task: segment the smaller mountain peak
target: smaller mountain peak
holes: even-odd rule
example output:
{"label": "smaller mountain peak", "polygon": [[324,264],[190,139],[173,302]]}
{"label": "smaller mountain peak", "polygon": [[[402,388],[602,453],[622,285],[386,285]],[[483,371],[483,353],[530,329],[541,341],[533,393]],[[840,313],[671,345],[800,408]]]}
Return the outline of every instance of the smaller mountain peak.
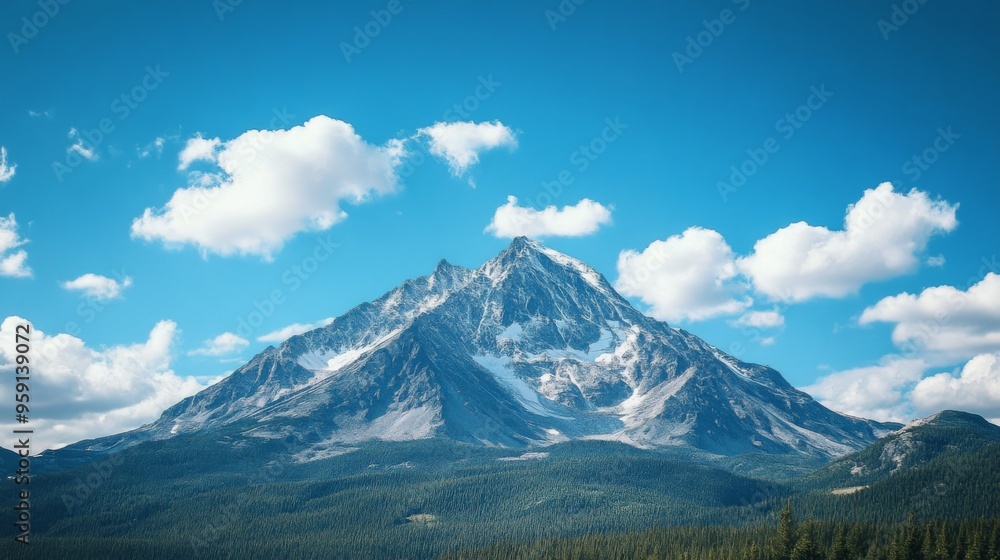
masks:
{"label": "smaller mountain peak", "polygon": [[443,272],[447,272],[455,269],[456,267],[450,263],[445,259],[441,259],[435,267],[434,272],[436,273]]}
{"label": "smaller mountain peak", "polygon": [[921,426],[974,426],[1000,432],[1000,427],[994,425],[980,415],[961,411],[949,410],[945,410],[935,414],[915,420],[905,426],[899,431],[908,431]]}
{"label": "smaller mountain peak", "polygon": [[524,236],[518,236],[513,239],[508,246],[496,258],[501,262],[511,264],[515,263],[522,264],[527,261],[533,261],[541,254],[548,249],[539,243]]}
{"label": "smaller mountain peak", "polygon": [[524,236],[518,236],[513,239],[509,245],[509,249],[521,250],[526,249],[532,249],[537,250],[541,247],[539,243]]}

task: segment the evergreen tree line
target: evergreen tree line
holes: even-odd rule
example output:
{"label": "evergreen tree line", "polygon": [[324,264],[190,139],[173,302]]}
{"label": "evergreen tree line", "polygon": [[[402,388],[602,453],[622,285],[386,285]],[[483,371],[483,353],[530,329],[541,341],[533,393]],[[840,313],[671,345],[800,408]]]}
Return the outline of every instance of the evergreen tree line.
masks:
{"label": "evergreen tree line", "polygon": [[806,520],[802,522],[795,520],[790,500],[779,513],[777,525],[748,527],[661,527],[637,532],[614,535],[588,535],[579,537],[550,539],[531,543],[505,543],[444,555],[441,560],[506,560],[510,559],[555,560],[930,560],[1000,560],[1000,518],[949,521],[937,520],[891,524]]}

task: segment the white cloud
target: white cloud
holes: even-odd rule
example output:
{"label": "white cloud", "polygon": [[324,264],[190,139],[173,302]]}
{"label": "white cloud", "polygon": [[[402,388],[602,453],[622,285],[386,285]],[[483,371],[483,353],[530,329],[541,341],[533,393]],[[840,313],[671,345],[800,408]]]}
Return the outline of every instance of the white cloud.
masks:
{"label": "white cloud", "polygon": [[518,206],[516,197],[508,196],[507,203],[497,209],[491,222],[485,230],[500,238],[511,238],[519,236],[537,237],[554,236],[573,237],[594,234],[601,226],[611,223],[611,209],[589,199],[583,199],[574,206],[566,205],[561,210],[554,206],[549,206],[542,210]]}
{"label": "white cloud", "polygon": [[245,349],[249,344],[248,340],[230,332],[225,332],[212,339],[205,340],[202,347],[187,353],[190,355],[215,356],[215,357],[222,356]]}
{"label": "white cloud", "polygon": [[862,324],[881,322],[895,323],[892,334],[892,341],[908,353],[928,355],[937,361],[967,359],[979,353],[1000,350],[1000,275],[990,272],[982,280],[963,291],[951,286],[938,286],[925,289],[918,295],[906,293],[884,298],[874,305],[865,309],[858,321]]}
{"label": "white cloud", "polygon": [[26,263],[27,259],[27,253],[24,249],[14,250],[27,243],[28,239],[22,239],[17,232],[17,225],[15,216],[12,212],[7,218],[0,217],[0,276],[19,277],[30,277],[33,273]]}
{"label": "white cloud", "polygon": [[80,291],[85,296],[102,302],[120,298],[124,289],[132,285],[132,281],[130,277],[124,277],[121,282],[114,279],[103,276],[90,273],[87,273],[71,281],[64,282],[62,286],[64,289],[72,291]]}
{"label": "white cloud", "polygon": [[925,265],[933,267],[942,267],[946,262],[946,258],[942,255],[938,255],[936,256],[930,256],[925,259]]}
{"label": "white cloud", "polygon": [[16,164],[8,164],[8,154],[6,148],[0,145],[0,183],[4,183],[9,181],[14,177],[16,170]]}
{"label": "white cloud", "polygon": [[360,203],[395,190],[398,182],[396,170],[403,152],[401,141],[391,141],[385,146],[375,146],[363,141],[350,124],[324,116],[317,116],[303,124],[286,130],[249,131],[232,140],[222,143],[214,157],[220,173],[197,175],[192,185],[176,190],[163,208],[148,208],[132,223],[131,236],[148,240],[159,240],[169,247],[195,245],[205,257],[210,253],[222,255],[257,255],[268,261],[293,236],[299,232],[325,230],[347,217],[341,203]]}
{"label": "white cloud", "polygon": [[148,157],[154,153],[158,156],[162,154],[164,146],[165,146],[166,138],[162,137],[156,137],[153,142],[138,150],[138,154],[140,158],[144,158]]}
{"label": "white cloud", "polygon": [[446,160],[453,175],[461,176],[473,165],[479,161],[479,154],[484,151],[505,146],[512,149],[517,147],[517,140],[513,131],[499,121],[478,123],[470,122],[453,122],[449,123],[439,122],[431,126],[419,129],[416,137],[429,137],[430,153]]}
{"label": "white cloud", "polygon": [[213,138],[207,139],[198,134],[188,140],[185,146],[179,155],[179,161],[178,170],[186,170],[192,163],[199,160],[212,162],[216,162],[216,151],[223,145],[219,138]]}
{"label": "white cloud", "polygon": [[956,375],[951,373],[941,373],[922,379],[913,390],[911,399],[916,408],[924,415],[946,409],[953,409],[976,413],[997,422],[1000,417],[1000,354],[996,353],[979,354],[969,360]]}
{"label": "white cloud", "polygon": [[991,421],[1000,424],[1000,353],[993,352],[976,355],[954,372],[939,373],[924,377],[929,365],[922,359],[902,358],[898,356],[885,356],[879,365],[852,369],[834,373],[821,378],[811,385],[802,389],[816,398],[825,406],[834,410],[857,416],[885,421],[905,422],[945,410],[959,410],[982,415]]}
{"label": "white cloud", "polygon": [[919,359],[903,359],[896,357],[887,357],[878,365],[851,369],[833,373],[819,379],[811,385],[800,389],[810,394],[825,406],[833,410],[856,416],[883,421],[894,421],[905,422],[915,417],[906,397],[921,378],[926,367],[926,363]]}
{"label": "white cloud", "polygon": [[75,142],[67,148],[67,152],[75,152],[82,157],[90,161],[95,161],[99,159],[99,155],[95,152],[95,146],[89,144],[84,142],[76,128],[71,128],[67,136]]}
{"label": "white cloud", "polygon": [[919,256],[933,234],[952,231],[958,225],[955,216],[957,205],[931,200],[926,193],[914,189],[906,194],[894,192],[891,183],[882,183],[877,188],[867,190],[858,202],[848,207],[843,230],[836,231],[802,222],[793,223],[756,242],[753,254],[738,260],[737,265],[742,273],[751,279],[756,290],[774,299],[801,301],[819,296],[842,297],[855,292],[865,283],[899,276],[915,269],[919,263]]}
{"label": "white cloud", "polygon": [[270,332],[258,337],[256,341],[263,342],[274,343],[282,342],[293,336],[305,333],[314,329],[331,324],[335,319],[331,317],[314,323],[294,323],[277,330]]}
{"label": "white cloud", "polygon": [[686,320],[697,321],[720,315],[730,315],[742,312],[752,304],[752,299],[745,296],[746,285],[738,279],[732,250],[718,232],[693,226],[681,234],[673,236],[664,241],[655,241],[641,252],[627,250],[620,253],[617,264],[618,276],[615,286],[622,295],[638,297],[649,306],[651,314],[658,319],[670,321]]}
{"label": "white cloud", "polygon": [[784,316],[776,310],[770,311],[751,311],[741,316],[733,322],[737,326],[741,326],[757,328],[776,328],[784,325]]}
{"label": "white cloud", "polygon": [[[97,350],[90,348],[79,338],[63,333],[50,336],[35,327],[32,332],[31,422],[35,430],[33,441],[35,450],[56,447],[84,439],[119,433],[139,426],[155,419],[168,407],[205,387],[190,377],[179,377],[170,368],[170,352],[177,333],[176,323],[161,320],[152,330],[147,340],[138,344],[114,346]],[[17,317],[7,317],[0,326],[0,371],[6,377],[13,376],[15,326],[27,322]],[[0,383],[0,401],[13,402],[13,385]],[[17,425],[9,423],[13,418],[4,418],[0,428],[7,433]]]}

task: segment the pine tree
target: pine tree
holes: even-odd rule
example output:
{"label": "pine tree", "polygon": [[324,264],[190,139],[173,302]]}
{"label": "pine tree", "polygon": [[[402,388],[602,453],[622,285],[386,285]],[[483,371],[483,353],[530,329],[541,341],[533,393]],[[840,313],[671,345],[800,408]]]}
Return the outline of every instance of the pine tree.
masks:
{"label": "pine tree", "polygon": [[[905,551],[905,556],[907,560],[927,560],[922,553],[924,531],[920,531],[918,526],[909,525],[906,530]],[[911,514],[910,523],[912,523],[913,518]]]}
{"label": "pine tree", "polygon": [[936,540],[934,555],[934,560],[948,560],[949,556],[948,539],[947,527],[945,523],[941,523],[939,531]]}
{"label": "pine tree", "polygon": [[903,532],[897,531],[892,541],[889,554],[889,560],[909,560],[906,549],[906,536],[905,531]]}
{"label": "pine tree", "polygon": [[927,523],[923,533],[923,540],[921,548],[921,555],[924,560],[935,560],[935,541],[933,527],[931,523]]}
{"label": "pine tree", "polygon": [[803,527],[790,556],[791,560],[823,560],[823,556],[815,540],[814,522],[810,519]]}
{"label": "pine tree", "polygon": [[[839,525],[829,555],[829,560],[853,560],[849,552],[847,540],[843,525]],[[852,557],[857,559],[857,556]]]}
{"label": "pine tree", "polygon": [[772,544],[772,549],[771,558],[774,560],[790,560],[796,541],[796,525],[791,510],[791,501],[789,498],[785,504],[779,515],[779,521],[776,535]]}
{"label": "pine tree", "polygon": [[867,550],[862,549],[864,536],[861,524],[856,522],[852,526],[848,534],[847,541],[847,547],[848,557],[852,559],[861,558]]}
{"label": "pine tree", "polygon": [[965,560],[986,560],[984,549],[981,542],[980,532],[977,529],[972,536],[971,543],[965,554]]}
{"label": "pine tree", "polygon": [[992,535],[990,541],[990,546],[988,556],[989,560],[1000,560],[1000,522],[994,521]]}

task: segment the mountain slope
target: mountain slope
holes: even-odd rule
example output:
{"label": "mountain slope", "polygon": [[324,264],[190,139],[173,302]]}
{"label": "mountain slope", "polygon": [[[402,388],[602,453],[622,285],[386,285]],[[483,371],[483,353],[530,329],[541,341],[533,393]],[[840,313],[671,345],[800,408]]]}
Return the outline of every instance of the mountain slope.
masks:
{"label": "mountain slope", "polygon": [[892,476],[923,468],[933,462],[975,453],[992,444],[1000,444],[1000,428],[977,415],[963,412],[948,410],[914,421],[878,440],[870,446],[838,459],[809,476],[804,481],[807,488],[832,489],[842,488],[859,489]]}
{"label": "mountain slope", "polygon": [[755,452],[831,457],[858,450],[896,426],[833,413],[792,387],[772,368],[738,361],[693,335],[642,315],[615,291],[605,278],[585,264],[525,238],[516,238],[507,249],[474,271],[441,262],[430,276],[410,280],[373,302],[362,304],[327,325],[265,350],[224,380],[168,409],[158,421],[122,435],[77,443],[63,453],[108,452],[140,442],[238,425],[245,436],[264,440],[292,437],[302,442],[296,460],[307,461],[341,453],[365,441],[443,437],[482,445],[520,447],[583,439],[617,440],[638,447],[686,446],[723,456]]}

